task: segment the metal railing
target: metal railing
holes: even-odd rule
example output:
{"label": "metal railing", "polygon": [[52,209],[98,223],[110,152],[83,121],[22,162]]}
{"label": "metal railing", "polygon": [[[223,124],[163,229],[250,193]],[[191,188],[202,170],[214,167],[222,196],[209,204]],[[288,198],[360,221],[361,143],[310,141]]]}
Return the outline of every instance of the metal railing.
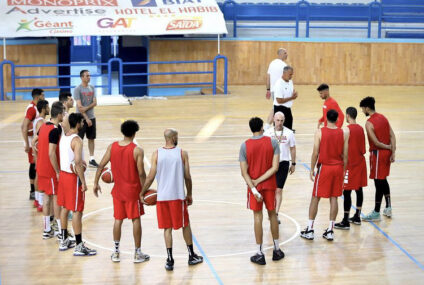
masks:
{"label": "metal railing", "polygon": [[[0,62],[0,100],[5,100],[6,94],[4,83],[5,80],[4,65],[10,65],[10,76],[12,100],[16,100],[16,93],[20,91],[29,90],[36,88],[57,90],[77,87],[72,85],[38,86],[20,86],[23,84],[17,84],[17,81],[27,79],[68,78],[79,77],[79,75],[27,75],[23,76],[17,75],[17,70],[23,68],[27,68],[27,73],[31,74],[30,68],[69,67],[82,66],[80,67],[95,66],[101,71],[101,67],[107,66],[107,74],[97,73],[90,76],[97,77],[107,76],[107,85],[94,85],[95,88],[107,88],[108,94],[112,94],[112,88],[113,78],[112,74],[113,70],[112,65],[118,63],[118,77],[119,93],[124,94],[124,87],[146,87],[177,86],[210,86],[214,95],[217,94],[217,89],[218,83],[217,79],[218,69],[218,61],[223,60],[224,64],[223,77],[223,93],[228,94],[227,80],[228,72],[228,61],[226,56],[218,55],[212,60],[175,61],[135,62],[125,62],[118,58],[112,58],[106,63],[89,63],[53,64],[36,64],[18,65],[11,61],[7,60]],[[180,82],[124,84],[124,77],[139,76],[147,76],[148,79],[150,76],[171,75],[176,75],[179,74],[212,74],[212,81],[198,82]],[[197,64],[200,63],[209,63],[213,65],[212,70],[202,71],[153,72],[130,72],[124,73],[124,67],[132,65],[148,66],[161,64]]]}

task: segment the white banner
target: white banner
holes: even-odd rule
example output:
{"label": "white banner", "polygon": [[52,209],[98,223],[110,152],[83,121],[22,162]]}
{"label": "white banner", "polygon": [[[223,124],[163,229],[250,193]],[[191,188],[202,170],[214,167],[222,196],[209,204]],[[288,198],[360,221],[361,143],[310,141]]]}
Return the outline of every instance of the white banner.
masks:
{"label": "white banner", "polygon": [[59,37],[63,36],[100,35],[155,35],[178,34],[226,34],[227,31],[224,18],[215,0],[0,0],[0,37],[14,38],[19,37],[43,37],[50,36]]}

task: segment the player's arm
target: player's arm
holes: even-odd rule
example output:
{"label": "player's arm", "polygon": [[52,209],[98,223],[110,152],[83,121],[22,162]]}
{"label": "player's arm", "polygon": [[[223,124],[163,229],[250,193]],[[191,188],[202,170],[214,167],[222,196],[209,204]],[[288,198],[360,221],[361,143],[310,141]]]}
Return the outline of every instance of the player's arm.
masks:
{"label": "player's arm", "polygon": [[187,193],[186,198],[188,205],[191,205],[193,201],[192,196],[192,180],[190,172],[189,162],[188,153],[185,151],[183,151],[182,154],[184,165],[184,176],[185,184],[187,189]]}
{"label": "player's arm", "polygon": [[338,104],[336,105],[336,109],[338,113],[338,119],[336,123],[336,125],[338,128],[342,128],[343,123],[344,121],[344,117],[345,117],[343,112],[340,108]]}
{"label": "player's arm", "polygon": [[144,202],[144,195],[148,190],[152,184],[155,178],[157,171],[157,166],[158,152],[156,151],[154,152],[153,152],[151,160],[151,165],[149,173],[146,178],[145,183],[140,194],[140,199],[143,204]]}
{"label": "player's arm", "polygon": [[64,117],[62,122],[61,125],[65,134],[70,130],[69,119],[68,120],[69,114],[66,114]]}
{"label": "player's arm", "polygon": [[30,120],[26,117],[25,117],[22,123],[21,128],[22,136],[24,140],[25,152],[29,152],[28,132],[28,126],[30,122]]}
{"label": "player's arm", "polygon": [[93,99],[93,102],[87,106],[84,107],[85,111],[85,112],[95,107],[96,105],[97,107],[97,100],[95,96]]}
{"label": "player's arm", "polygon": [[43,120],[39,120],[36,125],[35,127],[33,140],[32,141],[32,147],[35,154],[37,154],[38,150],[37,145],[39,137],[38,136],[39,130],[44,123],[44,121]]}
{"label": "player's arm", "polygon": [[391,149],[392,153],[390,158],[391,162],[395,162],[395,158],[396,144],[396,138],[394,133],[390,125],[390,133]]}
{"label": "player's arm", "polygon": [[387,145],[379,141],[375,134],[373,124],[368,121],[367,121],[365,126],[366,128],[367,134],[369,138],[374,144],[377,147],[381,149],[392,149],[391,145]]}
{"label": "player's arm", "polygon": [[107,149],[103,157],[98,166],[95,176],[93,190],[95,196],[98,197],[98,192],[102,193],[101,192],[101,188],[99,185],[99,180],[102,172],[106,165],[109,163],[111,155],[111,150],[112,144],[110,144]]}
{"label": "player's arm", "polygon": [[146,175],[144,167],[144,150],[140,147],[135,147],[134,150],[134,154],[138,172],[141,185],[145,185]]}
{"label": "player's arm", "polygon": [[87,191],[87,187],[85,178],[84,171],[82,156],[83,144],[82,140],[78,137],[76,137],[72,140],[71,147],[73,146],[74,156],[76,171],[82,185],[82,192],[83,192]]}
{"label": "player's arm", "polygon": [[344,143],[343,152],[343,156],[344,172],[347,170],[348,156],[348,144],[350,133],[350,132],[349,128],[345,128],[344,130],[343,128],[344,136]]}
{"label": "player's arm", "polygon": [[251,189],[255,187],[251,178],[248,173],[248,166],[247,161],[240,161],[240,164],[241,174],[247,184],[250,189],[251,187]]}
{"label": "player's arm", "polygon": [[[296,163],[296,146],[292,146],[294,147],[290,147],[290,151],[293,164],[294,163]],[[295,165],[291,164],[293,165],[291,165],[289,170],[290,174],[293,174],[295,171]]]}
{"label": "player's arm", "polygon": [[320,143],[321,137],[321,131],[322,130],[318,129],[315,134],[314,139],[314,143],[313,150],[311,158],[310,173],[310,178],[313,182],[314,180],[315,173],[314,173],[316,165],[318,160]]}
{"label": "player's arm", "polygon": [[59,142],[60,136],[60,132],[58,128],[57,128],[50,130],[49,137],[49,159],[52,166],[55,172],[56,172],[57,178],[59,180],[60,167],[59,167],[57,155],[56,154],[57,146]]}

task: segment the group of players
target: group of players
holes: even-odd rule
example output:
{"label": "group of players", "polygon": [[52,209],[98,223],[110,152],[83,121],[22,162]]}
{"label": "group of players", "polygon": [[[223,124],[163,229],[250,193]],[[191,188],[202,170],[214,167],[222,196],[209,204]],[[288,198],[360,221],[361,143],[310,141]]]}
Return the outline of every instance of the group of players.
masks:
{"label": "group of players", "polygon": [[[85,69],[81,73],[82,84],[76,88],[76,92],[83,92],[85,96],[92,96],[91,102],[86,102],[90,109],[81,104],[81,97],[74,96],[77,100],[77,112],[69,114],[69,110],[75,104],[70,92],[61,92],[58,100],[49,107],[49,102],[45,100],[43,90],[35,88],[32,92],[33,100],[27,108],[22,130],[30,164],[29,172],[31,185],[30,199],[34,196],[34,203],[38,211],[43,211],[43,239],[50,239],[56,236],[59,241],[59,251],[65,251],[74,247],[74,256],[89,256],[96,255],[96,250],[88,248],[82,240],[82,218],[85,205],[85,195],[87,184],[85,175],[86,165],[84,161],[83,146],[84,133],[91,139],[95,139],[96,134],[91,117],[91,126],[87,126],[90,119],[86,112],[96,106],[94,86],[88,85],[90,73]],[[135,136],[139,129],[139,124],[131,119],[122,123],[121,130],[124,138],[109,145],[99,165],[95,162],[94,157],[90,157],[89,166],[97,167],[93,191],[96,197],[101,193],[99,182],[103,170],[110,161],[114,184],[112,192],[115,223],[113,229],[113,236],[115,249],[111,257],[112,262],[120,262],[120,251],[121,227],[124,219],[131,219],[133,223],[133,234],[135,246],[134,263],[148,261],[151,257],[141,251],[141,225],[140,218],[144,213],[144,196],[156,177],[158,185],[156,208],[159,228],[164,230],[164,235],[167,251],[166,270],[174,270],[174,261],[172,251],[172,229],[183,228],[183,234],[189,254],[188,265],[195,265],[203,262],[203,258],[194,252],[191,230],[187,206],[192,204],[192,192],[188,153],[178,148],[178,132],[174,129],[166,129],[164,135],[166,144],[153,153],[151,169],[147,178],[144,168],[144,150],[135,143]],[[70,211],[75,236],[71,235],[67,227]],[[188,190],[185,194],[184,184]],[[88,79],[84,84],[84,77]]]}
{"label": "group of players", "polygon": [[[253,211],[255,236],[258,249],[256,254],[250,258],[254,264],[266,265],[265,256],[262,250],[262,209],[265,204],[269,217],[272,237],[274,242],[273,260],[277,261],[285,257],[279,246],[278,212],[281,204],[281,192],[289,172],[293,173],[296,165],[293,120],[291,108],[298,95],[294,89],[292,80],[293,68],[284,62],[288,55],[286,49],[278,49],[278,57],[269,66],[267,80],[267,99],[273,98],[273,108],[264,127],[263,120],[257,117],[250,118],[249,125],[253,135],[241,145],[239,158],[242,175],[248,187],[247,207]],[[347,127],[343,129],[344,115],[335,99],[330,96],[328,84],[321,84],[317,89],[323,102],[323,116],[319,119],[315,135],[310,167],[310,178],[314,183],[309,209],[309,219],[307,227],[299,235],[308,240],[314,240],[314,223],[318,210],[318,205],[321,198],[330,198],[330,221],[322,236],[330,242],[334,239],[334,229],[350,230],[350,223],[360,225],[363,199],[363,187],[367,186],[367,169],[365,159],[365,140],[364,129],[356,123],[357,111],[356,107],[347,107],[346,112]],[[359,106],[364,114],[368,117],[365,127],[369,142],[370,164],[370,179],[374,180],[376,190],[374,211],[362,216],[362,221],[381,221],[380,212],[383,195],[387,203],[382,215],[392,217],[390,189],[387,179],[389,175],[391,163],[395,161],[396,139],[393,131],[386,117],[376,111],[374,97],[366,97],[360,101]],[[344,195],[344,215],[341,222],[335,223],[338,211],[337,198]],[[348,217],[352,206],[351,191],[355,191],[357,196],[356,211],[353,217]],[[274,126],[269,125],[274,118]]]}

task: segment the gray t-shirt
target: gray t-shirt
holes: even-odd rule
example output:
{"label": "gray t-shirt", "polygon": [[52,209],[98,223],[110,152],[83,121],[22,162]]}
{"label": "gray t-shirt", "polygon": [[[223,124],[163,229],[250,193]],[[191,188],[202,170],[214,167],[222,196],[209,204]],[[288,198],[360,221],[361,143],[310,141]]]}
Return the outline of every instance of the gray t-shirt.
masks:
{"label": "gray t-shirt", "polygon": [[[240,148],[239,157],[239,161],[247,161],[246,147],[246,143],[244,142],[243,142]],[[272,138],[271,137],[271,141],[274,152],[274,155],[278,155],[280,154],[280,150],[278,141]],[[259,136],[254,136],[250,138],[255,140],[263,138],[263,135]]]}
{"label": "gray t-shirt", "polygon": [[[81,103],[84,107],[89,105],[93,103],[94,98],[96,98],[95,90],[94,86],[90,85],[86,87],[79,85],[74,90],[74,100],[81,100]],[[94,108],[90,108],[86,113],[89,119],[94,119],[95,117],[94,112]],[[76,109],[76,113],[80,113],[77,106]]]}

